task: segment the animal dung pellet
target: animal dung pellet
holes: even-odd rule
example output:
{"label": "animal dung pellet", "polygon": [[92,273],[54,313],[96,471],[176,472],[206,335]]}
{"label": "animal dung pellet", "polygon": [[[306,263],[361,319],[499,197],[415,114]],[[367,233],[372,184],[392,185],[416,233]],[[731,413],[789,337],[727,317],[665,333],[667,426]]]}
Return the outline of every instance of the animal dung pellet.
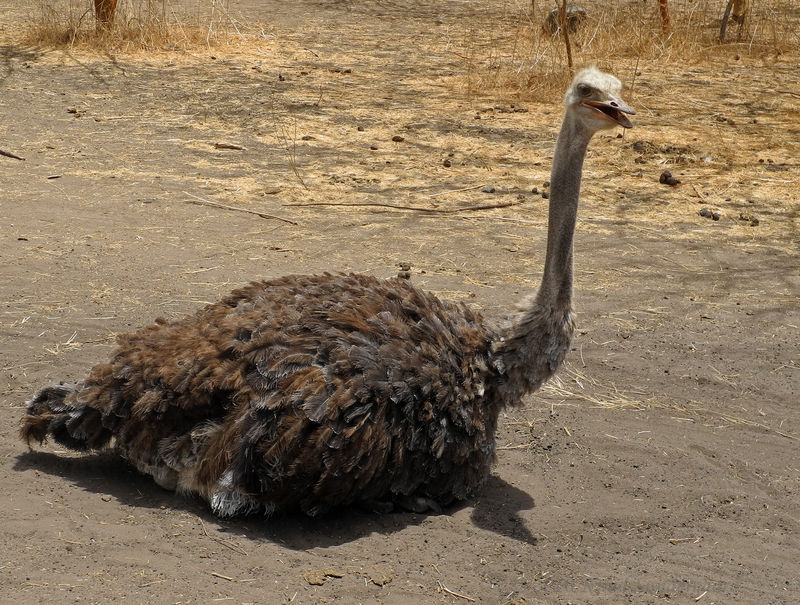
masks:
{"label": "animal dung pellet", "polygon": [[660,176],[659,181],[662,184],[666,184],[670,186],[675,186],[681,183],[681,181],[677,179],[672,175],[670,171],[664,170]]}

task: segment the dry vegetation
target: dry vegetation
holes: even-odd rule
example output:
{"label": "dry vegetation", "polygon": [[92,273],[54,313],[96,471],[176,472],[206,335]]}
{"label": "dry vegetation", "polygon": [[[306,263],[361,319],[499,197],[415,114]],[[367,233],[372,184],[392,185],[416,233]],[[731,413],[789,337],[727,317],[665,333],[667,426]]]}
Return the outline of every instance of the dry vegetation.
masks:
{"label": "dry vegetation", "polygon": [[229,44],[233,39],[241,43],[262,33],[258,25],[240,23],[230,9],[229,0],[204,0],[171,2],[167,0],[122,0],[118,5],[113,26],[107,29],[96,26],[92,5],[89,0],[37,0],[32,6],[27,30],[21,40],[28,45],[68,49],[84,49],[105,53],[117,53],[178,51]]}
{"label": "dry vegetation", "polygon": [[[723,44],[719,44],[719,27],[726,3],[719,0],[671,0],[672,33],[664,35],[656,0],[587,0],[576,4],[587,10],[583,25],[569,37],[575,65],[593,64],[621,75],[633,86],[642,67],[667,70],[671,64],[695,65],[716,57],[742,57],[766,59],[797,51],[800,46],[800,8],[775,0],[752,3],[746,22]],[[112,29],[96,28],[90,0],[37,0],[30,9],[28,25],[21,39],[22,45],[115,55],[119,53],[192,53],[205,48],[228,48],[247,53],[264,40],[272,24],[251,20],[225,0],[121,0]],[[481,18],[466,20],[463,29],[447,41],[448,50],[464,61],[460,86],[476,97],[499,96],[512,100],[547,101],[557,96],[570,80],[564,41],[559,32],[549,33],[543,25],[549,12],[561,2],[518,1],[503,3],[500,13],[494,12],[491,24]],[[420,2],[420,12],[436,20],[436,3]],[[481,8],[478,4],[466,10],[479,18]]]}
{"label": "dry vegetation", "polygon": [[[578,4],[587,10],[586,19],[570,41],[576,64],[595,63],[610,70],[623,61],[627,67],[645,64],[697,63],[716,54],[733,54],[764,58],[798,50],[800,9],[776,0],[754,2],[744,26],[726,44],[718,44],[719,27],[726,3],[719,0],[671,0],[672,33],[664,35],[656,1],[613,0],[607,1],[587,0]],[[103,53],[189,51],[204,47],[241,46],[262,39],[271,25],[250,20],[229,5],[231,0],[121,0],[114,25],[110,30],[96,28],[89,0],[37,0],[30,9],[28,27],[21,40],[26,44],[43,47],[93,49]],[[549,99],[568,82],[565,45],[559,33],[551,34],[543,27],[547,15],[558,2],[507,2],[490,27],[479,20],[467,21],[461,36],[452,40],[452,51],[465,61],[466,87],[479,94],[501,91],[524,99]],[[424,3],[423,10],[436,17],[436,3]],[[479,14],[480,5],[470,9]]]}
{"label": "dry vegetation", "polygon": [[[596,2],[591,1],[578,3],[588,11],[583,24],[570,38],[574,61],[578,65],[590,63],[619,72],[620,62],[631,71],[629,81],[634,82],[633,71],[644,64],[666,68],[673,64],[697,64],[716,55],[736,55],[752,57],[767,57],[797,51],[800,41],[797,26],[800,21],[800,12],[778,1],[756,2],[738,40],[718,43],[720,21],[724,8],[724,2],[708,0],[674,0],[670,2],[673,32],[664,36],[656,0]],[[564,88],[570,78],[565,68],[567,61],[565,45],[559,33],[549,34],[541,27],[554,2],[534,2],[533,13],[528,6],[509,11],[505,22],[490,30],[474,29],[466,33],[462,52],[467,63],[469,88],[477,92],[504,91],[525,99],[546,100]]]}

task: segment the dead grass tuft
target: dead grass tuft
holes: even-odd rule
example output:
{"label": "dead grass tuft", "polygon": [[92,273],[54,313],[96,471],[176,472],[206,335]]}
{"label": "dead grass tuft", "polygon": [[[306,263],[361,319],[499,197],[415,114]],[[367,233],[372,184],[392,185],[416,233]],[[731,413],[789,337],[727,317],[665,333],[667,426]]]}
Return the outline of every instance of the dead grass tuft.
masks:
{"label": "dead grass tuft", "polygon": [[73,48],[106,52],[171,51],[225,45],[238,40],[244,41],[249,30],[228,11],[228,1],[202,0],[179,5],[165,0],[132,0],[119,3],[113,25],[108,28],[97,28],[91,2],[84,0],[37,0],[31,5],[27,29],[22,40],[24,45],[49,48]]}
{"label": "dead grass tuft", "polygon": [[[614,73],[622,73],[628,82],[633,82],[639,67],[649,64],[661,66],[696,64],[716,55],[768,57],[797,51],[800,44],[800,10],[788,9],[785,3],[772,0],[758,3],[741,29],[729,30],[725,44],[719,44],[720,23],[725,4],[708,0],[672,0],[670,4],[673,33],[664,35],[657,2],[587,1],[578,3],[586,10],[586,17],[579,30],[569,35],[576,69],[592,64]],[[566,49],[561,34],[549,32],[542,26],[555,3],[521,2],[515,14],[505,13],[488,35],[485,28],[468,30],[464,36],[463,49],[457,53],[465,62],[466,88],[474,94],[503,92],[512,98],[541,101],[556,98],[567,86],[571,78],[567,65]],[[629,68],[633,72],[626,76],[621,67]]]}
{"label": "dead grass tuft", "polygon": [[646,393],[629,389],[622,390],[612,383],[606,383],[588,375],[569,363],[565,363],[564,367],[559,374],[543,385],[540,392],[542,396],[564,400],[575,400],[585,402],[596,408],[623,410],[640,410],[647,409],[653,405],[654,397]]}

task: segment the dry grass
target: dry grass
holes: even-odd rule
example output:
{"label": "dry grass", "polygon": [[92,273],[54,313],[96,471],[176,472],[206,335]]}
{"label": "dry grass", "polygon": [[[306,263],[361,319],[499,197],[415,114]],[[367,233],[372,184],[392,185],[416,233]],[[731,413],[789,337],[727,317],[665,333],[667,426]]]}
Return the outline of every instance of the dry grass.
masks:
{"label": "dry grass", "polygon": [[[630,388],[620,389],[613,383],[606,382],[589,375],[568,361],[559,373],[540,389],[539,398],[551,401],[551,406],[569,403],[616,411],[638,411],[657,408],[669,409],[676,420],[688,422],[704,422],[713,427],[747,426],[771,432],[794,441],[800,440],[800,436],[773,426],[767,423],[744,418],[739,410],[732,409],[728,412],[718,407],[711,407],[697,401],[680,401]],[[731,380],[715,370],[722,381],[727,382]],[[523,446],[507,446],[498,449],[516,449]]]}
{"label": "dry grass", "polygon": [[627,389],[619,389],[614,383],[606,383],[590,376],[585,372],[577,368],[574,364],[566,363],[561,373],[554,377],[541,388],[541,396],[549,399],[581,401],[597,408],[623,410],[642,410],[653,406],[654,397],[648,393]]}
{"label": "dry grass", "polygon": [[[646,64],[664,66],[702,63],[720,54],[765,57],[795,52],[800,48],[800,10],[777,0],[755,3],[743,28],[730,22],[726,43],[719,44],[719,27],[725,3],[708,0],[672,0],[670,4],[673,32],[665,36],[656,2],[584,0],[578,4],[586,9],[586,18],[579,30],[570,36],[575,67],[592,64],[621,75],[634,85],[637,68]],[[29,25],[22,42],[33,47],[65,47],[117,52],[179,50],[231,44],[264,37],[264,25],[250,21],[229,6],[229,0],[129,0],[118,4],[115,24],[108,30],[97,30],[90,0],[36,0],[30,9]],[[559,33],[551,34],[541,26],[556,3],[514,0],[498,9],[487,5],[464,22],[463,30],[455,34],[448,45],[458,61],[463,61],[464,86],[472,95],[498,94],[521,100],[552,100],[572,79],[567,67],[565,44]]]}
{"label": "dry grass", "polygon": [[118,3],[115,20],[113,27],[101,29],[96,27],[92,3],[86,0],[37,0],[30,9],[29,21],[22,42],[28,46],[59,48],[74,48],[106,52],[171,51],[225,45],[264,34],[262,29],[256,31],[242,23],[230,12],[228,0],[191,0],[183,3],[166,0],[131,0]]}
{"label": "dry grass", "polygon": [[[726,3],[707,0],[674,0],[670,2],[673,33],[665,36],[656,2],[600,1],[587,0],[579,3],[587,12],[586,18],[579,30],[570,36],[572,53],[576,67],[593,64],[615,73],[623,73],[622,66],[634,72],[640,64],[649,63],[663,65],[700,63],[718,54],[766,57],[797,51],[800,46],[800,10],[777,0],[767,0],[756,5],[742,28],[730,23],[724,45],[719,43],[720,20]],[[570,79],[564,42],[560,35],[547,32],[542,26],[555,2],[526,2],[520,0],[515,13],[512,9],[502,15],[497,26],[488,34],[484,28],[467,30],[459,55],[464,58],[467,87],[474,94],[503,91],[513,98],[532,100],[550,99],[567,86]],[[627,79],[631,83],[635,78],[632,72]]]}

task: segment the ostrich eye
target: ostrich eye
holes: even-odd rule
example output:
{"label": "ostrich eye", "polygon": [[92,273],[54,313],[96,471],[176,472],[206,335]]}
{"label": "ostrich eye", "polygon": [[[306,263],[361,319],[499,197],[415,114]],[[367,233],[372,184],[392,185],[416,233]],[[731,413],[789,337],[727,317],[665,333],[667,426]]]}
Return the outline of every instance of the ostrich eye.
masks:
{"label": "ostrich eye", "polygon": [[577,84],[577,89],[580,94],[585,97],[591,95],[592,91],[591,87],[585,84]]}

